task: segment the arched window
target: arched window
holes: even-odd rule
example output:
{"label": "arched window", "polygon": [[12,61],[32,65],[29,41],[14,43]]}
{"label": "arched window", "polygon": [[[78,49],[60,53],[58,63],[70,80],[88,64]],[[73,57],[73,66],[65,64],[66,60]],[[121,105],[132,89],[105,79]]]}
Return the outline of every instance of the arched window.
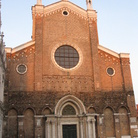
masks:
{"label": "arched window", "polygon": [[114,137],[115,133],[115,129],[114,122],[113,112],[110,108],[106,108],[104,111],[104,119],[105,127],[106,137]]}
{"label": "arched window", "polygon": [[74,107],[70,106],[72,105],[67,105],[63,108],[62,113],[62,115],[76,115],[76,111],[75,111]]}

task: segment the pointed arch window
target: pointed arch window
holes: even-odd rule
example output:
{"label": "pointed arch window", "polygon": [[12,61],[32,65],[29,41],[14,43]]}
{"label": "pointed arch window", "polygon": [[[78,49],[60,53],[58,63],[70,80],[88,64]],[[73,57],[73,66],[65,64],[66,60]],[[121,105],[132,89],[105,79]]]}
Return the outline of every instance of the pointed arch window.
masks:
{"label": "pointed arch window", "polygon": [[62,113],[62,115],[76,115],[76,111],[75,111],[74,107],[70,106],[72,105],[67,105],[63,108]]}

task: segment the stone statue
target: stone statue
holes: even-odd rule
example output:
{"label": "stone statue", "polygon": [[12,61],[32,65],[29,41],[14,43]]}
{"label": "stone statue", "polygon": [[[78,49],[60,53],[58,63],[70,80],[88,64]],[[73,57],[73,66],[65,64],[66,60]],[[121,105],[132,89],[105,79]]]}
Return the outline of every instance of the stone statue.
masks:
{"label": "stone statue", "polygon": [[88,9],[92,9],[92,0],[86,0],[87,8]]}
{"label": "stone statue", "polygon": [[37,0],[37,5],[42,5],[42,0]]}

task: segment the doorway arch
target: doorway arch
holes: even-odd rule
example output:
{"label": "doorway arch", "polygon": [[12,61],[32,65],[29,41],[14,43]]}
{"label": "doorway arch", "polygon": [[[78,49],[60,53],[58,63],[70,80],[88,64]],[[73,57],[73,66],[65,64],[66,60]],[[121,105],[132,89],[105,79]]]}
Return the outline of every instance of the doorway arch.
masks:
{"label": "doorway arch", "polygon": [[55,107],[54,114],[50,115],[47,115],[46,125],[45,129],[46,127],[45,133],[46,131],[46,138],[73,138],[83,138],[87,137],[91,138],[95,138],[95,120],[94,115],[88,114],[86,114],[86,109],[82,101],[78,98],[72,95],[67,95],[63,97],[57,102],[57,103]]}
{"label": "doorway arch", "polygon": [[62,111],[65,106],[65,105],[69,104],[73,106],[76,111],[76,115],[79,115],[86,114],[86,110],[84,105],[81,100],[76,97],[72,95],[68,95],[64,97],[59,100],[55,108],[55,115],[60,115],[61,116],[62,115]]}

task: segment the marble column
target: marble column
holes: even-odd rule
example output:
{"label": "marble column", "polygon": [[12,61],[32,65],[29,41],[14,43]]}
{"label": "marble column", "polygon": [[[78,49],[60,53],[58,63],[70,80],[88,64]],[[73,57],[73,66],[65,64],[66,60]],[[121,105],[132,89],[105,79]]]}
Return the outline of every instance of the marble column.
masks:
{"label": "marble column", "polygon": [[95,121],[96,121],[94,117],[92,119],[92,128],[93,138],[96,138],[95,129]]}
{"label": "marble column", "polygon": [[46,124],[46,135],[45,133],[46,138],[51,138],[51,121],[47,121]]}
{"label": "marble column", "polygon": [[80,120],[80,132],[81,138],[84,138],[84,131],[83,122],[84,124],[82,117]]}
{"label": "marble column", "polygon": [[56,122],[55,121],[56,120],[52,121],[52,138],[56,138],[56,128],[55,130],[56,126]]}
{"label": "marble column", "polygon": [[91,121],[92,123],[91,117],[88,117],[87,120],[87,127],[88,131],[87,129],[88,133],[87,138],[92,138],[92,128]]}
{"label": "marble column", "polygon": [[87,116],[87,135],[88,133],[87,138],[96,138],[95,124],[95,120],[96,121],[94,117],[93,116],[89,116],[88,118]]}
{"label": "marble column", "polygon": [[58,118],[58,121],[57,128],[58,126],[57,131],[58,129],[57,133],[59,134],[57,134],[58,138],[61,138],[61,133],[60,132],[62,128],[60,128],[60,118]]}

